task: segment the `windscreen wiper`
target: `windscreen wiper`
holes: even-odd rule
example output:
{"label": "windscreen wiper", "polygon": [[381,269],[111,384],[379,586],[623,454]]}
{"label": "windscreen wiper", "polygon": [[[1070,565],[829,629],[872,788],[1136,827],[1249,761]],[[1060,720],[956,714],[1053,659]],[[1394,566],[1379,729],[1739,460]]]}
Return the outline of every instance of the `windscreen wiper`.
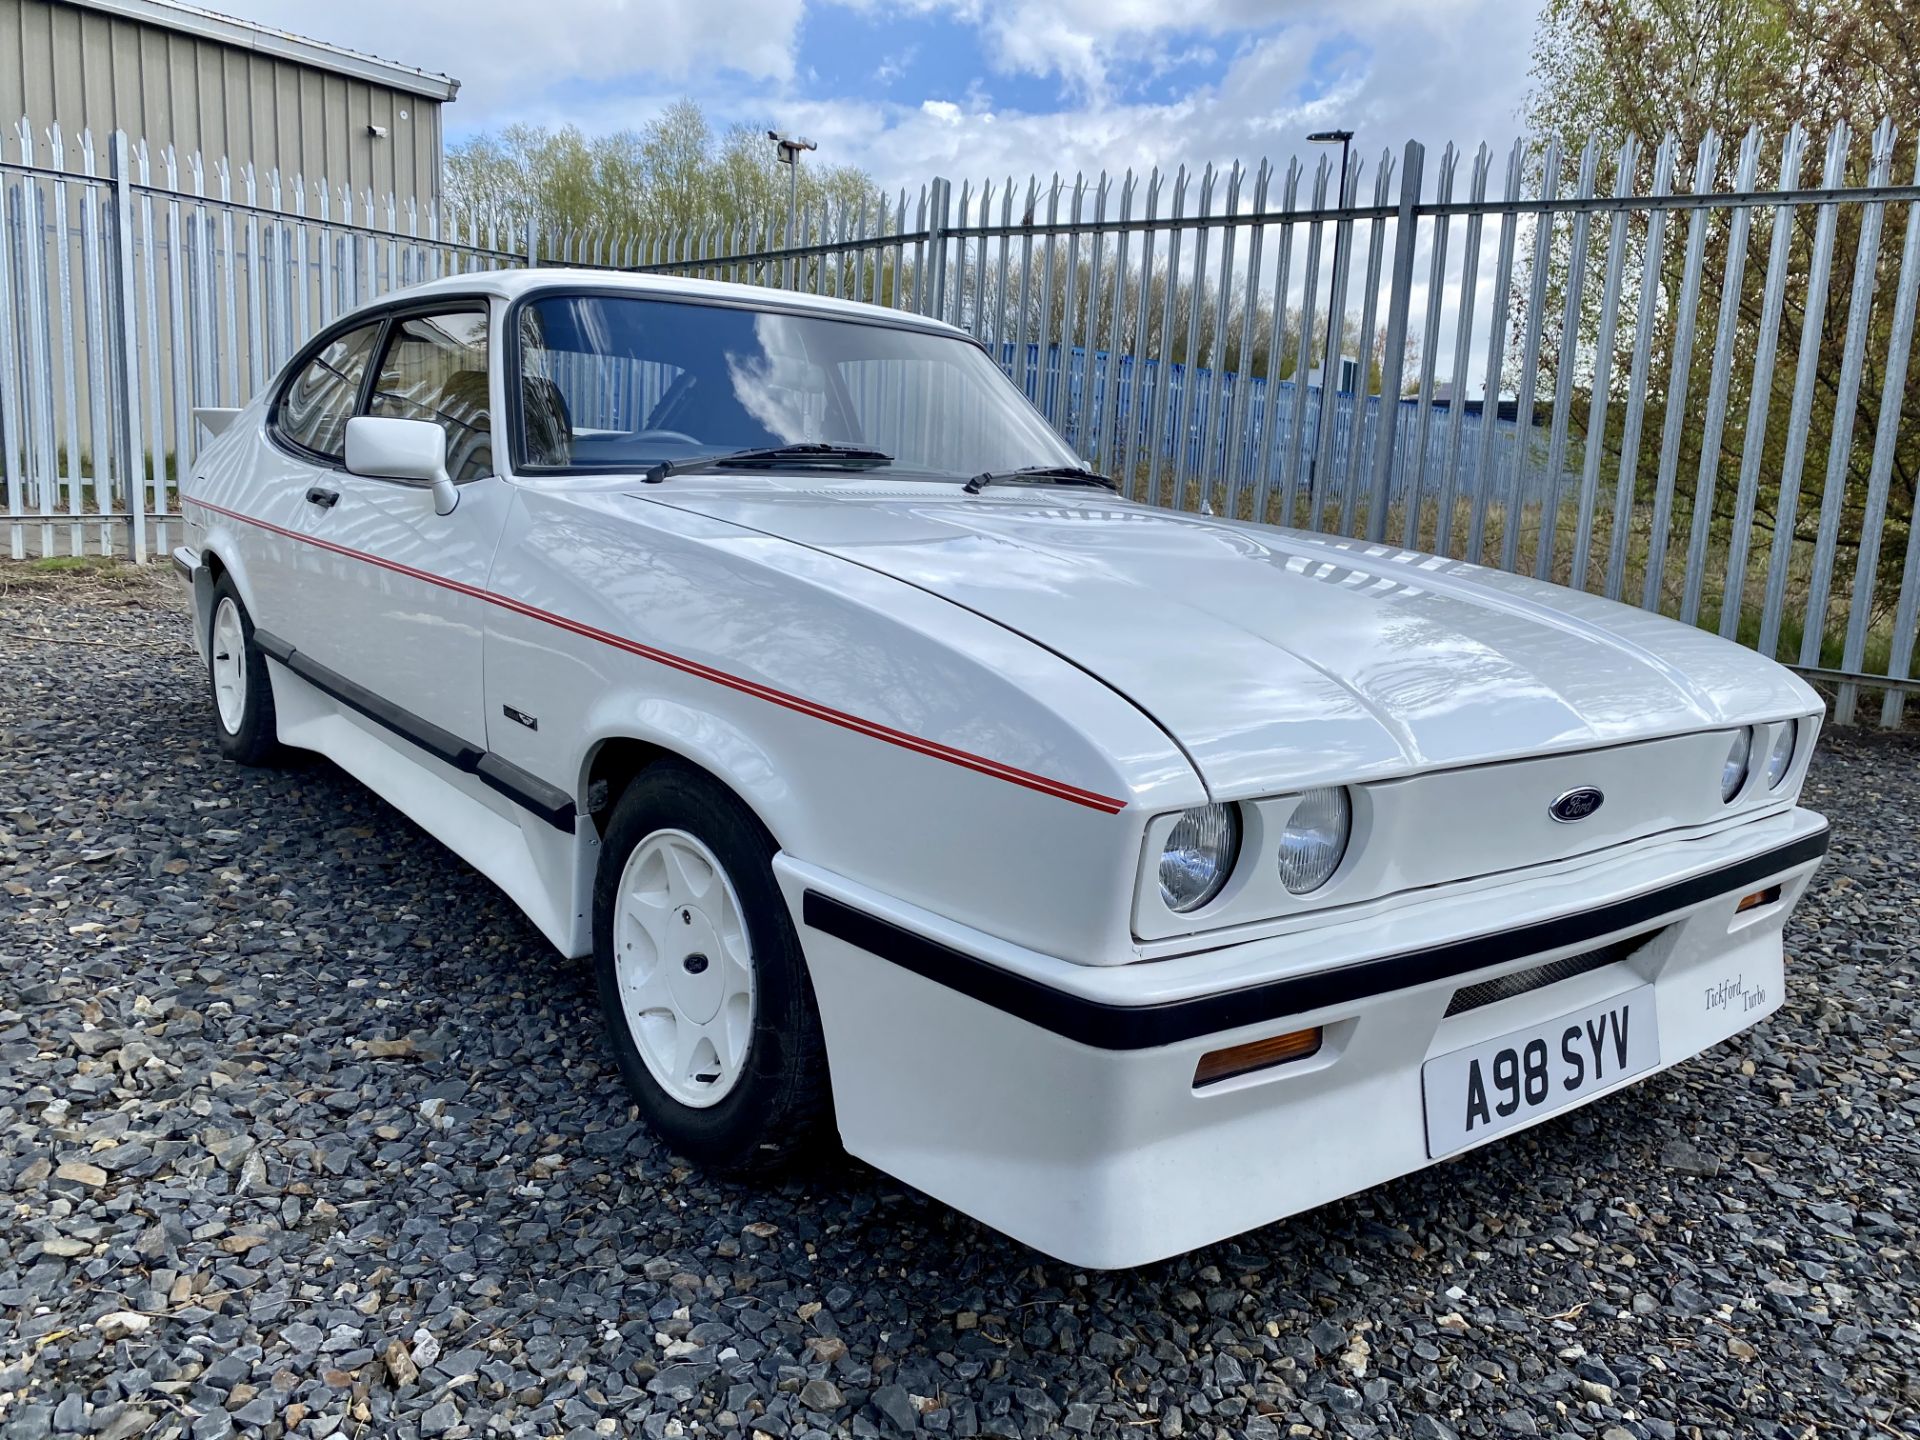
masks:
{"label": "windscreen wiper", "polygon": [[982,472],[966,482],[962,487],[966,493],[977,494],[991,484],[1057,484],[1078,485],[1099,488],[1118,493],[1118,485],[1109,477],[1078,467],[1041,465],[1000,472]]}
{"label": "windscreen wiper", "polygon": [[746,468],[792,464],[834,467],[860,468],[890,463],[893,456],[868,447],[820,442],[808,442],[766,447],[757,447],[677,460],[663,460],[647,471],[643,478],[644,483],[659,483],[670,475],[736,467]]}

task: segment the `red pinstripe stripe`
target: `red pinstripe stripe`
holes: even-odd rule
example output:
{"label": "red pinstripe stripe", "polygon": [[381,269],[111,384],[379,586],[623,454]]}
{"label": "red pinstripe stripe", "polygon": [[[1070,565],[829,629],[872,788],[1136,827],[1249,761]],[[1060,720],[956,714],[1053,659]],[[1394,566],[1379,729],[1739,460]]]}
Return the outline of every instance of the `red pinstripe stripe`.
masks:
{"label": "red pinstripe stripe", "polygon": [[1126,802],[903,732],[865,718],[853,715],[533,606],[525,602],[274,524],[194,497],[183,497],[185,502],[290,539],[474,598],[681,672],[895,746],[1109,814],[1121,812]]}

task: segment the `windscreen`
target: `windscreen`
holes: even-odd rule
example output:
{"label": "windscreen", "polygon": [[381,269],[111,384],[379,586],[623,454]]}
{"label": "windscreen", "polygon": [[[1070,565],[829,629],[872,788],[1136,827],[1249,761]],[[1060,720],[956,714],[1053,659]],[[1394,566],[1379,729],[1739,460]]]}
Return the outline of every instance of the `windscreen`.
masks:
{"label": "windscreen", "polygon": [[522,416],[518,468],[536,474],[643,469],[661,461],[787,444],[822,443],[867,447],[893,457],[881,471],[900,476],[964,477],[1034,465],[1073,465],[1077,459],[984,352],[963,338],[850,319],[615,294],[540,294],[520,308],[518,325]]}

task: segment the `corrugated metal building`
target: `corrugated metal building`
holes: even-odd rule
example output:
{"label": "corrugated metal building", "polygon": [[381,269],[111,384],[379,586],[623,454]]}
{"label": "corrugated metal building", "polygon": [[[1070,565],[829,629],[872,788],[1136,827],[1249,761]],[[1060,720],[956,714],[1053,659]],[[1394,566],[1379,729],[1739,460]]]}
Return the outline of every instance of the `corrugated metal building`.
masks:
{"label": "corrugated metal building", "polygon": [[333,188],[417,202],[424,216],[442,195],[442,105],[456,96],[458,80],[165,0],[0,0],[0,134],[8,160],[18,153],[12,126],[25,115],[39,143],[55,122],[71,143],[88,128],[102,161],[115,128],[155,150],[172,143],[181,157],[198,150],[210,164],[223,155],[236,172],[250,162],[260,177],[276,166],[284,177],[325,178]]}

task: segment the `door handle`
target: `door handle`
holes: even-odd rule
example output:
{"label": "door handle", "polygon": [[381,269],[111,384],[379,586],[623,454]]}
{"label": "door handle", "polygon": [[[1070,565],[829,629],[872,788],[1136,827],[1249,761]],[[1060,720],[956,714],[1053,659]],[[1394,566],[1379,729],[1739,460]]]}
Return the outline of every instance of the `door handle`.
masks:
{"label": "door handle", "polygon": [[305,494],[305,498],[308,502],[324,509],[333,507],[338,501],[340,497],[338,491],[325,489],[317,486],[308,488]]}

